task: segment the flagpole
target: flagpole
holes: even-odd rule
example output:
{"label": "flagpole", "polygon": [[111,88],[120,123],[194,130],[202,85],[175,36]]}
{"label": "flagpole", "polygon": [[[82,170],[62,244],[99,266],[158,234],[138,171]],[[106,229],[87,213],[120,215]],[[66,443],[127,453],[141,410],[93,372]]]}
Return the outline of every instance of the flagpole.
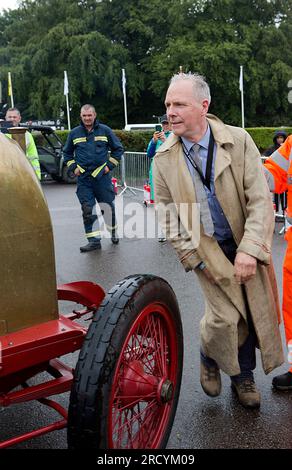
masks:
{"label": "flagpole", "polygon": [[10,96],[11,100],[11,107],[14,108],[14,103],[13,92],[12,85],[11,72],[8,72],[8,95]]}
{"label": "flagpole", "polygon": [[71,130],[70,115],[69,100],[68,93],[66,96],[67,113],[67,114],[68,130],[70,131]]}
{"label": "flagpole", "polygon": [[66,97],[67,116],[67,120],[68,128],[69,132],[71,130],[70,115],[69,98],[69,87],[68,80],[67,71],[64,71],[64,94]]}
{"label": "flagpole", "polygon": [[242,128],[246,127],[245,126],[244,111],[244,99],[243,82],[243,67],[241,64],[240,69],[240,77],[239,82],[240,80],[240,86],[239,86],[241,93],[241,106],[242,124]]}
{"label": "flagpole", "polygon": [[127,114],[127,106],[126,89],[126,80],[125,69],[122,69],[122,87],[123,91],[124,105],[124,109],[125,123],[125,127],[128,123]]}

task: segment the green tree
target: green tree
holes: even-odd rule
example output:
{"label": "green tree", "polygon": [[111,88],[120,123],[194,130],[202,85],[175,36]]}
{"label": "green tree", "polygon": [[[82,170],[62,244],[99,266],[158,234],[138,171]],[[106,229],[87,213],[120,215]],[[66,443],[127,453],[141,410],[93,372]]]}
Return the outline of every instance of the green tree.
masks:
{"label": "green tree", "polygon": [[211,110],[228,122],[235,124],[241,124],[241,116],[239,82],[239,66],[244,65],[244,81],[246,125],[273,124],[278,125],[287,121],[289,105],[287,98],[287,82],[292,75],[292,61],[289,45],[291,41],[291,31],[287,29],[288,14],[291,13],[292,2],[256,0],[249,1],[243,0],[206,0],[197,2],[185,1],[173,3],[168,15],[173,19],[176,31],[181,31],[175,38],[170,38],[164,50],[152,55],[147,65],[148,71],[154,71],[154,77],[151,88],[160,96],[164,93],[168,79],[182,64],[184,72],[192,71],[204,74],[210,84],[213,98]]}
{"label": "green tree", "polygon": [[182,66],[184,71],[194,71],[204,74],[210,84],[212,93],[212,111],[229,123],[240,124],[241,120],[239,81],[239,66],[244,65],[245,113],[247,126],[289,124],[291,105],[288,101],[288,81],[292,79],[292,0],[173,0],[166,5],[159,0],[65,0],[22,0],[18,9],[0,14],[0,64],[4,96],[6,92],[6,79],[8,70],[12,72],[15,99],[24,116],[37,118],[58,117],[61,110],[65,111],[65,99],[63,93],[63,71],[68,71],[73,124],[78,123],[80,106],[86,102],[91,102],[96,106],[99,117],[113,127],[121,127],[123,123],[123,100],[121,86],[121,69],[126,68],[129,122],[148,122],[153,120],[152,116],[164,113],[163,102],[169,79]]}

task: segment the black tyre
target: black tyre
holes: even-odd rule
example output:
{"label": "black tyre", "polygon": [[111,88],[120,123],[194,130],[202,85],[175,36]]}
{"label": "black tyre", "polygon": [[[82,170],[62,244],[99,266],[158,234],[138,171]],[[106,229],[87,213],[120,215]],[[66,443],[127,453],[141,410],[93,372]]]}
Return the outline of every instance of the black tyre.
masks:
{"label": "black tyre", "polygon": [[170,434],[179,396],[183,363],[183,337],[180,313],[174,292],[166,281],[158,277],[150,275],[134,275],[121,281],[111,289],[100,306],[89,329],[81,350],[75,373],[70,400],[68,423],[68,448],[108,449],[113,448],[164,448]]}

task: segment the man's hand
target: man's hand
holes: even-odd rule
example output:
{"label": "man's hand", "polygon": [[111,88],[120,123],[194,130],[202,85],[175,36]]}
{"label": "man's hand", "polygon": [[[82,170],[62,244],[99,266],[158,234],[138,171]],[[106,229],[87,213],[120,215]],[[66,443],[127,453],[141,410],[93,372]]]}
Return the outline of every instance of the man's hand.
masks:
{"label": "man's hand", "polygon": [[162,141],[163,142],[167,141],[166,140],[166,139],[165,135],[163,131],[161,131],[160,133],[159,131],[158,138],[158,139]]}
{"label": "man's hand", "polygon": [[165,142],[166,140],[166,139],[165,135],[163,131],[162,131],[158,133],[158,139],[162,141],[160,142]]}
{"label": "man's hand", "polygon": [[156,144],[158,140],[161,140],[163,143],[166,139],[165,135],[163,131],[159,132],[160,131],[155,131],[153,135],[153,140]]}
{"label": "man's hand", "polygon": [[104,169],[104,174],[107,174],[110,170],[108,166],[105,166]]}
{"label": "man's hand", "polygon": [[247,254],[242,252],[238,252],[236,256],[234,264],[235,272],[235,276],[236,280],[239,284],[243,284],[255,276],[256,272],[257,263],[257,259]]}
{"label": "man's hand", "polygon": [[78,167],[74,170],[74,174],[77,176],[80,176],[81,173],[79,168]]}
{"label": "man's hand", "polygon": [[155,131],[152,138],[153,138],[154,143],[158,143],[156,142],[158,141],[160,132],[156,131]]}

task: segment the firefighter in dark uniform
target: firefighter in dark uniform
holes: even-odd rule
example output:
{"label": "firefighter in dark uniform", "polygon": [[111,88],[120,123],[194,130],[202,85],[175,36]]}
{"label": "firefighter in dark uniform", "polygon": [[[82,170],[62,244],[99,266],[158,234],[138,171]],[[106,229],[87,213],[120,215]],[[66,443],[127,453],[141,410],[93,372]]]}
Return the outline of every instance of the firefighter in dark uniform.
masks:
{"label": "firefighter in dark uniform", "polygon": [[109,127],[99,122],[96,118],[96,112],[92,105],[87,104],[81,107],[81,124],[70,132],[64,148],[64,160],[67,166],[78,176],[77,187],[77,196],[81,205],[85,231],[88,241],[87,245],[80,247],[80,252],[87,252],[101,248],[101,235],[98,217],[96,213],[96,201],[98,202],[107,228],[111,234],[112,243],[117,244],[119,241],[116,230],[117,229],[114,202],[115,195],[110,172],[113,169],[119,164],[123,152],[123,148],[120,141]]}

